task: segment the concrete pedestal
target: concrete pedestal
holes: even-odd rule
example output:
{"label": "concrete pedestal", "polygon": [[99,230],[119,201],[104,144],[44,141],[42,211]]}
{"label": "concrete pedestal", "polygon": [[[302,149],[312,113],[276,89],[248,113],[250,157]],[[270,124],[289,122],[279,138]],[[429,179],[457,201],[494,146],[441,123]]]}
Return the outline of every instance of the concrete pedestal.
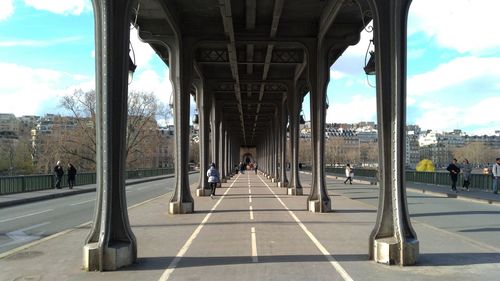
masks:
{"label": "concrete pedestal", "polygon": [[[408,265],[413,265],[417,262],[419,254],[419,241],[415,239],[410,240],[399,243],[395,237],[391,237],[389,238],[384,238],[375,240],[373,244],[373,260],[379,263],[387,264],[389,265],[398,264],[403,266]],[[403,258],[401,260],[401,254]]]}
{"label": "concrete pedestal", "polygon": [[211,191],[211,189],[197,189],[197,196],[200,197],[205,197],[210,195]]}
{"label": "concrete pedestal", "polygon": [[294,188],[288,188],[287,193],[289,195],[303,195],[303,190],[301,187],[300,189]]}
{"label": "concrete pedestal", "polygon": [[[125,266],[131,265],[135,261],[133,245],[130,243],[115,243],[111,246],[109,246],[104,249],[103,266],[102,270],[109,271],[113,271]],[[87,271],[95,271],[99,270],[99,254],[98,243],[90,243],[85,245],[83,249],[83,269]]]}
{"label": "concrete pedestal", "polygon": [[323,213],[330,212],[331,210],[331,201],[323,201],[324,206],[321,206],[321,201],[318,200],[308,201],[309,210],[310,212],[317,213]]}
{"label": "concrete pedestal", "polygon": [[193,213],[194,209],[194,203],[192,202],[181,203],[177,202],[170,202],[169,207],[169,214],[184,214]]}
{"label": "concrete pedestal", "polygon": [[288,182],[278,182],[278,187],[287,187],[288,186]]}

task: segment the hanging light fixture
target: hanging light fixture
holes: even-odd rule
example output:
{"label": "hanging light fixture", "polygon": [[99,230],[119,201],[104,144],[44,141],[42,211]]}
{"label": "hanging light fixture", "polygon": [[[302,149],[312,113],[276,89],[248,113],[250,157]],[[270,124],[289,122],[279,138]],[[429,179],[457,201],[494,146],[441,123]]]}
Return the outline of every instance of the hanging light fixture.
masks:
{"label": "hanging light fixture", "polygon": [[131,52],[132,50],[133,60],[131,56],[129,51],[128,71],[128,84],[132,84],[131,83],[133,80],[133,75],[137,67],[137,66],[135,63],[135,53],[133,47],[131,43],[129,43],[130,47]]}
{"label": "hanging light fixture", "polygon": [[370,57],[364,68],[363,68],[367,76],[368,75],[375,75],[375,52],[373,51],[369,51]]}
{"label": "hanging light fixture", "polygon": [[299,120],[299,124],[304,125],[306,123],[304,117],[303,113],[302,115],[301,113]]}
{"label": "hanging light fixture", "polygon": [[198,113],[196,108],[195,111],[194,117],[192,123],[195,124],[199,124],[199,118]]}

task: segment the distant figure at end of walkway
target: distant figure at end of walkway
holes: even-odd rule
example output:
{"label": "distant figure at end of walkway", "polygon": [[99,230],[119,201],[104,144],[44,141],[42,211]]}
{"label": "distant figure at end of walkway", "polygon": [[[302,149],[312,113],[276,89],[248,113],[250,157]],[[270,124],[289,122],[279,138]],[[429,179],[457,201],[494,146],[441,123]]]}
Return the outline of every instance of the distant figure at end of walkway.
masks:
{"label": "distant figure at end of walkway", "polygon": [[354,173],[350,165],[351,164],[347,164],[345,169],[346,181],[345,179],[344,184],[347,184],[348,180],[351,185],[352,185],[352,180]]}
{"label": "distant figure at end of walkway", "polygon": [[54,174],[56,179],[55,188],[57,189],[61,189],[61,184],[62,178],[64,174],[64,171],[60,163],[60,161],[57,161],[56,165],[54,168]]}
{"label": "distant figure at end of walkway", "polygon": [[258,172],[258,165],[259,164],[255,163],[254,170],[255,170],[255,174],[259,173]]}
{"label": "distant figure at end of walkway", "polygon": [[458,192],[457,188],[456,187],[457,182],[459,173],[460,173],[460,169],[457,165],[457,159],[453,158],[452,163],[450,163],[446,169],[450,173],[450,177],[452,182],[451,191]]}
{"label": "distant figure at end of walkway", "polygon": [[211,196],[212,200],[215,195],[215,191],[218,183],[219,183],[220,179],[219,173],[217,169],[216,170],[216,165],[215,163],[211,163],[210,167],[207,171],[208,183],[209,183],[211,187],[211,191],[210,198]]}
{"label": "distant figure at end of walkway", "polygon": [[496,163],[493,165],[492,169],[493,181],[493,192],[494,194],[498,194],[498,184],[500,180],[500,158],[496,158]]}

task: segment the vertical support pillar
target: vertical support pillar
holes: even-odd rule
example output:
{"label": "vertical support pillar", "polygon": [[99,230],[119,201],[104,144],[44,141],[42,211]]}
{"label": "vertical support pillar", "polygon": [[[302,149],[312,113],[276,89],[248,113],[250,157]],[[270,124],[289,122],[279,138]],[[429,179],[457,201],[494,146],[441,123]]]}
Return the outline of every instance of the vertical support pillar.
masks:
{"label": "vertical support pillar", "polygon": [[324,154],[324,140],[326,92],[326,88],[329,76],[328,55],[328,49],[324,42],[318,42],[313,44],[309,44],[307,49],[309,54],[308,67],[308,78],[310,86],[310,98],[311,126],[311,138],[313,150],[312,177],[311,193],[308,198],[308,208],[310,212],[318,212],[322,213],[331,211],[331,200],[328,195],[325,182],[325,175],[323,162]]}
{"label": "vertical support pillar", "polygon": [[294,80],[289,83],[287,83],[288,109],[290,116],[290,144],[291,150],[290,173],[290,180],[287,192],[289,196],[290,195],[303,195],[303,190],[302,186],[300,182],[299,169],[299,117],[302,100],[301,94],[298,90],[297,84]]}
{"label": "vertical support pillar", "polygon": [[219,121],[218,106],[214,95],[212,98],[211,120],[211,138],[212,162],[216,163],[217,166],[219,166],[219,163],[217,163],[219,152]]}
{"label": "vertical support pillar", "polygon": [[188,165],[189,149],[189,128],[190,106],[190,90],[192,83],[193,59],[192,49],[193,44],[187,40],[177,39],[177,42],[171,46],[170,53],[170,76],[173,86],[174,117],[175,135],[175,178],[176,180],[174,193],[170,201],[169,208],[169,214],[182,214],[194,212],[194,202],[190,192],[188,173],[189,169]]}
{"label": "vertical support pillar", "polygon": [[270,135],[271,137],[272,154],[271,155],[272,159],[271,161],[272,165],[271,178],[273,183],[276,183],[276,187],[278,184],[278,156],[278,152],[279,130],[279,126],[278,121],[279,117],[277,105],[274,116],[274,117],[272,121],[272,131]]}
{"label": "vertical support pillar", "polygon": [[371,4],[374,17],[374,38],[376,54],[376,75],[377,105],[379,132],[379,145],[380,155],[379,159],[380,185],[380,190],[377,220],[369,239],[369,250],[370,258],[379,263],[390,264],[411,265],[416,263],[419,255],[419,242],[413,229],[409,218],[405,187],[405,133],[406,111],[406,38],[408,10],[412,0],[396,0],[392,1],[378,0],[372,0]]}
{"label": "vertical support pillar", "polygon": [[225,158],[226,160],[226,136],[225,131],[226,133],[225,125],[225,121],[222,117],[221,119],[220,126],[220,132],[219,130],[220,136],[220,147],[219,154],[220,152],[219,158],[220,164],[219,162],[220,181],[221,183],[225,183],[227,182],[226,177]]}
{"label": "vertical support pillar", "polygon": [[137,246],[136,239],[130,227],[128,217],[125,188],[126,142],[125,137],[127,117],[129,32],[130,7],[131,1],[94,0],[93,4],[95,19],[96,75],[96,129],[97,199],[92,227],[83,248],[83,269],[87,271],[96,271],[114,270],[134,263],[137,258]]}
{"label": "vertical support pillar", "polygon": [[199,118],[200,155],[200,173],[198,185],[197,190],[197,196],[209,196],[211,191],[208,182],[208,178],[204,175],[208,169],[209,165],[209,132],[210,102],[209,95],[205,91],[205,85],[203,80],[196,80],[195,82],[196,92],[197,98],[196,98],[198,110]]}
{"label": "vertical support pillar", "polygon": [[286,135],[287,119],[287,114],[286,105],[284,97],[280,105],[279,120],[280,127],[279,128],[279,146],[280,170],[279,174],[280,174],[278,185],[280,187],[288,187],[288,181],[286,173],[286,147],[287,149],[286,141],[287,137]]}

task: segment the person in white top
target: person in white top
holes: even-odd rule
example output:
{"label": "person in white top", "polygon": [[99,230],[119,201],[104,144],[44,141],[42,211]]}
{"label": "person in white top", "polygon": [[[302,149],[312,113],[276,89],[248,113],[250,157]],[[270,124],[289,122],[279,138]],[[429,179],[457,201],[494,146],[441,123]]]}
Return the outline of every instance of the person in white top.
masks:
{"label": "person in white top", "polygon": [[347,164],[345,169],[346,181],[345,179],[344,184],[347,184],[348,180],[351,185],[352,185],[352,180],[354,173],[351,166],[349,165],[351,164]]}
{"label": "person in white top", "polygon": [[213,200],[213,198],[215,195],[215,193],[217,185],[220,181],[220,176],[218,170],[216,169],[216,165],[215,163],[211,163],[210,167],[207,171],[208,183],[210,184],[211,188],[211,192],[210,196]]}
{"label": "person in white top", "polygon": [[496,158],[496,162],[493,166],[492,168],[493,180],[493,192],[494,194],[498,194],[498,183],[500,180],[500,158]]}

